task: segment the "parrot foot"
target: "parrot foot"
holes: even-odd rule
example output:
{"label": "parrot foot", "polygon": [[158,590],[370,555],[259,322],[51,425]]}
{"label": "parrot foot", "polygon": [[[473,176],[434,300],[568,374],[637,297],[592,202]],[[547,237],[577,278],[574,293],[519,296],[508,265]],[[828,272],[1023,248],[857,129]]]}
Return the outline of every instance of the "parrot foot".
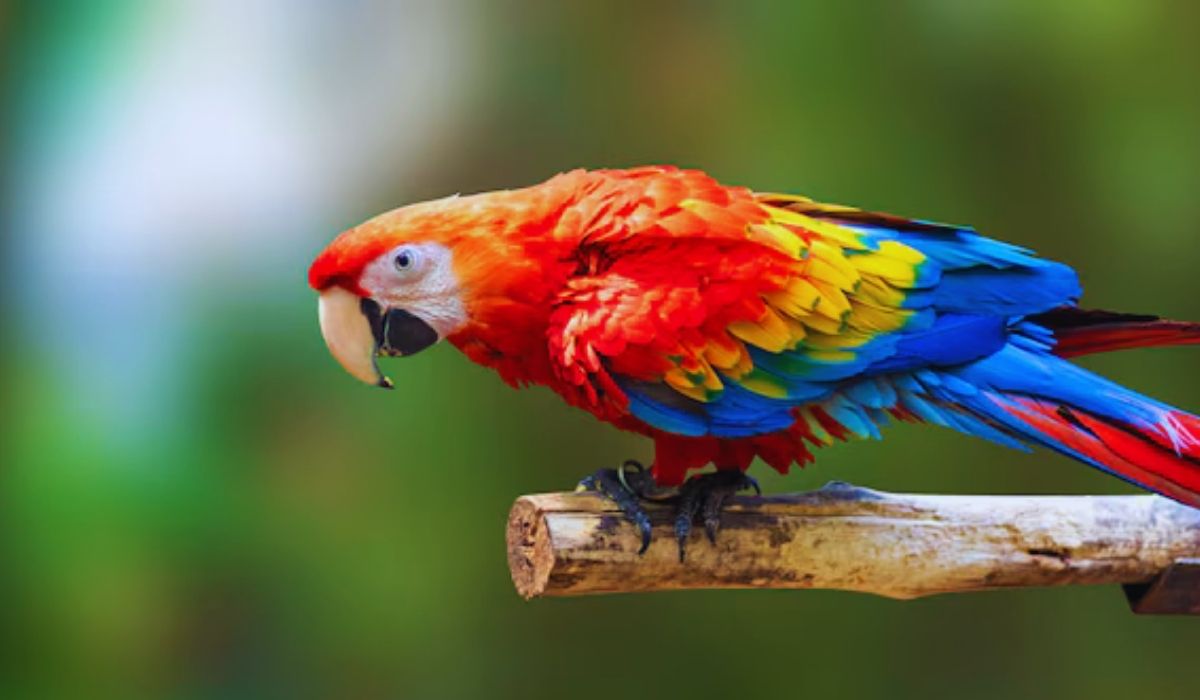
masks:
{"label": "parrot foot", "polygon": [[751,489],[761,496],[761,488],[755,479],[738,470],[721,470],[692,477],[679,488],[664,488],[656,484],[650,471],[636,460],[627,460],[618,469],[601,469],[579,481],[577,490],[598,492],[616,504],[628,521],[638,529],[642,543],[637,554],[644,554],[651,543],[652,525],[649,517],[642,506],[641,501],[676,501],[674,528],[681,563],[685,560],[687,542],[697,516],[701,517],[708,540],[715,545],[716,537],[721,525],[721,513],[728,499],[739,491]]}
{"label": "parrot foot", "polygon": [[650,520],[641,504],[642,500],[664,500],[675,495],[676,489],[663,489],[655,483],[651,474],[641,463],[634,460],[626,460],[618,469],[601,469],[579,481],[577,490],[597,492],[606,497],[618,506],[627,520],[638,529],[641,539],[641,545],[638,551],[639,555],[644,554],[650,545],[652,528]]}
{"label": "parrot foot", "polygon": [[720,470],[695,476],[686,481],[680,489],[674,525],[680,563],[685,560],[687,542],[696,516],[700,514],[709,542],[716,545],[716,537],[721,525],[721,514],[728,499],[739,491],[751,489],[761,496],[761,489],[757,481],[740,470]]}

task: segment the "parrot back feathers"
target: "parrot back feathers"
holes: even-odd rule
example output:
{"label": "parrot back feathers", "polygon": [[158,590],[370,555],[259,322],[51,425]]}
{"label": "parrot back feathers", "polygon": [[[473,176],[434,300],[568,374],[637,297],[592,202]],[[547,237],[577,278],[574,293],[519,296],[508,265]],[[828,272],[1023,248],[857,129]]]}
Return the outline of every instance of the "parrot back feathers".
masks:
{"label": "parrot back feathers", "polygon": [[964,227],[818,203],[805,198],[723,187],[702,173],[663,168],[595,172],[582,198],[567,208],[554,231],[579,237],[580,270],[553,304],[547,335],[552,364],[567,400],[656,438],[655,477],[665,484],[681,482],[687,471],[714,461],[720,468],[746,468],[756,455],[780,471],[812,459],[810,448],[852,438],[877,438],[888,420],[930,422],[1014,448],[1047,447],[1183,502],[1200,505],[1200,420],[1075,367],[1063,357],[1123,348],[1200,342],[1200,326],[1147,317],[1078,310],[1081,288],[1074,269]]}

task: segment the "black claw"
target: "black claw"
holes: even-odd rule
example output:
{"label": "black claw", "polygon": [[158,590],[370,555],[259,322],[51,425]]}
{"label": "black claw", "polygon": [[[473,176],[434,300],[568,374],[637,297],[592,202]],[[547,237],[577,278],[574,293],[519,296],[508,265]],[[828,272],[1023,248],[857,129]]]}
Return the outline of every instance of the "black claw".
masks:
{"label": "black claw", "polygon": [[618,477],[627,490],[631,492],[639,498],[653,500],[659,497],[656,492],[658,488],[650,472],[639,462],[635,460],[626,460],[616,472]]}
{"label": "black claw", "polygon": [[721,470],[696,476],[688,480],[676,491],[662,489],[656,485],[650,472],[636,461],[628,460],[619,469],[600,469],[579,482],[579,488],[600,493],[617,505],[627,520],[637,528],[641,538],[640,555],[647,551],[652,539],[652,524],[641,504],[642,500],[662,500],[677,496],[674,525],[680,563],[685,562],[687,545],[697,515],[701,516],[707,538],[714,546],[721,526],[721,514],[730,497],[741,490],[752,489],[761,496],[761,488],[755,479],[738,470]]}
{"label": "black claw", "polygon": [[702,512],[704,525],[706,534],[711,544],[716,545],[716,537],[721,525],[721,512],[731,492],[715,489],[708,493],[704,501]]}
{"label": "black claw", "polygon": [[[626,462],[622,470],[602,469],[580,481],[578,486],[582,489],[599,492],[616,504],[627,520],[633,524],[639,531],[641,543],[637,554],[641,555],[646,552],[651,542],[652,528],[650,520],[640,503],[641,491],[645,488],[647,480],[652,483],[650,476],[639,463],[630,460]],[[638,471],[631,473],[624,469],[630,467],[636,467]]]}
{"label": "black claw", "polygon": [[674,530],[678,546],[679,562],[685,561],[687,540],[690,534],[695,516],[702,506],[704,493],[703,484],[698,477],[686,481],[680,491],[674,524]]}
{"label": "black claw", "polygon": [[692,523],[698,512],[702,515],[706,536],[712,544],[716,545],[716,537],[721,525],[721,514],[729,497],[741,490],[752,488],[761,496],[761,490],[756,480],[739,471],[724,470],[696,476],[688,480],[680,490],[680,500],[676,511],[675,532],[679,550],[679,558],[682,563],[686,555],[686,543],[692,528]]}

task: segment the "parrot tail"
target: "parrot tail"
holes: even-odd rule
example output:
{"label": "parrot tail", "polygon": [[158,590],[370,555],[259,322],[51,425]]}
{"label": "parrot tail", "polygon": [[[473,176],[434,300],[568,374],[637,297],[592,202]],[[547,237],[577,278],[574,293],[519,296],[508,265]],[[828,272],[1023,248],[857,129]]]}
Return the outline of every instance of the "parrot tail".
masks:
{"label": "parrot tail", "polygon": [[966,391],[955,396],[952,402],[1025,442],[1042,445],[1093,466],[1139,486],[1200,509],[1200,418],[1142,395],[1059,358],[1011,344],[999,353],[952,372],[978,392]]}
{"label": "parrot tail", "polygon": [[1051,331],[1057,341],[1053,351],[1060,357],[1072,357],[1090,354],[1143,347],[1153,347],[1192,344],[1200,344],[1200,323],[1169,320],[1152,315],[1130,314],[1098,310],[1090,310],[1073,307],[1062,307],[1028,318],[1033,322]]}

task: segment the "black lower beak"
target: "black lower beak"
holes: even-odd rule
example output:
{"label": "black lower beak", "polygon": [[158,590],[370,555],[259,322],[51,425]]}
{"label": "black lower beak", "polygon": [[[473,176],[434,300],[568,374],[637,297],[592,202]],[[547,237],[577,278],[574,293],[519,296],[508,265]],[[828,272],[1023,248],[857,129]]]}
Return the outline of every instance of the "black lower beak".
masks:
{"label": "black lower beak", "polygon": [[389,309],[386,313],[382,313],[379,304],[371,299],[362,299],[361,304],[362,313],[367,317],[375,340],[377,353],[392,356],[407,356],[412,355],[436,343],[439,338],[436,330],[423,320],[403,309]]}

